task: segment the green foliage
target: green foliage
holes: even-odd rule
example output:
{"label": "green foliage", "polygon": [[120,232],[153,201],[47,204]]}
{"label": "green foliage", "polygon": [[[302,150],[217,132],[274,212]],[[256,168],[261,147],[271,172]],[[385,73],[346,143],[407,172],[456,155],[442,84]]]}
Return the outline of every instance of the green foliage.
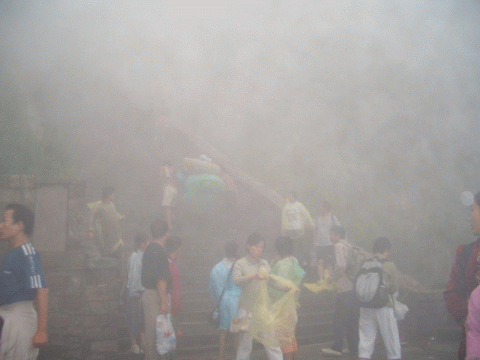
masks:
{"label": "green foliage", "polygon": [[[11,84],[7,84],[7,86],[3,86],[0,95],[0,127],[2,131],[0,135],[0,173],[2,177],[16,174],[25,175],[50,176],[60,176],[60,177],[72,175],[74,171],[70,163],[70,160],[56,134],[52,129],[45,121],[41,124],[37,133],[33,129],[33,124],[29,122],[27,113],[25,110],[26,105],[21,101],[19,96]],[[38,133],[42,133],[41,137]]]}

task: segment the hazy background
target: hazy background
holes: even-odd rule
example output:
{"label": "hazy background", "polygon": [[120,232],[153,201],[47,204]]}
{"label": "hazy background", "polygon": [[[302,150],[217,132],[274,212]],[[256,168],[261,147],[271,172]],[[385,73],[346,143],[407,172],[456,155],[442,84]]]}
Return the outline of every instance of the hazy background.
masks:
{"label": "hazy background", "polygon": [[468,223],[468,210],[458,201],[462,190],[479,191],[480,147],[479,105],[480,91],[480,3],[476,1],[419,0],[407,1],[300,1],[131,1],[26,1],[0,2],[0,120],[2,128],[0,174],[23,173],[72,176],[87,179],[91,198],[98,197],[98,188],[112,182],[118,188],[118,209],[133,216],[142,200],[149,197],[143,189],[157,174],[153,132],[155,119],[169,111],[170,123],[189,126],[250,174],[281,193],[294,188],[313,216],[317,214],[320,199],[329,199],[351,238],[368,247],[375,236],[386,235],[393,239],[399,267],[432,282],[444,282],[457,244],[473,240]]}

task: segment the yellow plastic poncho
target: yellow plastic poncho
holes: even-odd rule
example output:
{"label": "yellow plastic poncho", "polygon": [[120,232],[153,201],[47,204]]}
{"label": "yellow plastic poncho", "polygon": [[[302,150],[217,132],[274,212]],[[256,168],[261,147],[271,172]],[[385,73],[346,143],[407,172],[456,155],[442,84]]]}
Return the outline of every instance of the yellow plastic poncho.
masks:
{"label": "yellow plastic poncho", "polygon": [[289,289],[279,300],[272,304],[268,292],[267,281],[262,281],[260,287],[259,295],[253,309],[252,314],[249,331],[253,338],[268,347],[282,347],[286,346],[292,342],[294,338],[296,324],[298,319],[296,310],[297,306],[295,296],[299,289],[292,281],[269,273],[269,279],[280,288]]}
{"label": "yellow plastic poncho", "polygon": [[336,287],[336,283],[331,279],[330,271],[326,270],[324,272],[324,277],[321,279],[316,283],[304,283],[305,288],[309,290],[314,293],[318,293],[324,291],[334,291]]}

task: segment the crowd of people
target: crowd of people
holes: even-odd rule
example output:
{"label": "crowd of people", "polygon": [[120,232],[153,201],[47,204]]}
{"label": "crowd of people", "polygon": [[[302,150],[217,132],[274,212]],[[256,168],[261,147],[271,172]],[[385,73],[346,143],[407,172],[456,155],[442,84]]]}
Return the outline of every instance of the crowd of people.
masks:
{"label": "crowd of people", "polygon": [[[347,352],[352,359],[371,359],[378,331],[382,337],[388,359],[401,359],[401,349],[396,310],[399,273],[390,258],[392,247],[389,239],[382,237],[373,240],[372,255],[362,261],[361,266],[353,271],[350,267],[355,252],[336,216],[331,213],[331,205],[325,201],[321,203],[319,217],[314,221],[307,210],[298,200],[295,192],[289,192],[282,213],[280,235],[275,239],[276,257],[269,262],[262,257],[266,240],[260,233],[252,232],[245,241],[246,256],[239,257],[239,244],[231,241],[225,244],[225,257],[212,268],[208,284],[208,289],[214,304],[220,309],[219,334],[219,359],[224,360],[227,336],[233,335],[237,360],[249,360],[254,338],[264,345],[268,359],[298,359],[298,346],[294,332],[298,319],[296,309],[306,271],[314,271],[319,279],[324,279],[327,269],[336,291],[333,325],[332,346],[320,350],[327,356],[341,356]],[[48,342],[47,328],[48,290],[39,255],[30,240],[33,231],[34,214],[27,206],[10,203],[6,208],[0,228],[0,237],[9,241],[12,249],[2,263],[0,274],[0,359],[36,359],[39,347]],[[182,243],[181,239],[170,234],[172,217],[165,213],[165,220],[159,218],[150,223],[151,239],[144,233],[138,233],[135,238],[135,248],[127,262],[126,299],[131,345],[130,352],[137,353],[145,352],[145,360],[160,359],[156,346],[156,319],[159,314],[171,314],[173,328],[179,332],[176,317],[181,309],[182,295],[177,259]],[[458,356],[460,360],[480,359],[480,291],[477,286],[480,280],[480,237],[475,242],[458,247],[446,291],[444,295],[448,310],[464,329]],[[91,205],[88,235],[96,244],[95,260],[104,257],[122,259],[124,248],[119,224],[124,218],[113,206],[114,190],[109,187],[103,190],[102,200]],[[480,236],[480,192],[476,193],[472,204],[470,220],[474,235]],[[373,273],[378,279],[373,290],[369,279]],[[166,359],[175,359],[175,352],[162,355]],[[342,348],[344,337],[349,349]]]}

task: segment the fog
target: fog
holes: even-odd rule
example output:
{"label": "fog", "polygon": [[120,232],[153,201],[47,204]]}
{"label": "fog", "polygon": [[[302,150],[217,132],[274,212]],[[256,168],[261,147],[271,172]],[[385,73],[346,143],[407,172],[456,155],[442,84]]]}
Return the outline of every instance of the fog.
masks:
{"label": "fog", "polygon": [[[2,115],[25,120],[40,141],[51,138],[73,159],[75,176],[88,179],[92,199],[107,181],[120,187],[119,208],[128,208],[127,194],[134,194],[152,175],[155,155],[148,143],[150,122],[168,111],[170,123],[189,127],[219,149],[244,170],[282,194],[293,188],[313,214],[317,214],[319,199],[329,199],[351,238],[364,245],[380,234],[394,238],[399,256],[416,261],[431,253],[433,266],[415,263],[414,271],[428,273],[424,276],[439,282],[445,275],[457,244],[472,240],[468,225],[468,211],[458,201],[462,190],[478,191],[480,128],[478,124],[480,89],[480,3],[476,1],[417,0],[363,1],[178,1],[29,1],[1,2],[0,7],[0,60]],[[134,168],[135,175],[124,175]]]}

